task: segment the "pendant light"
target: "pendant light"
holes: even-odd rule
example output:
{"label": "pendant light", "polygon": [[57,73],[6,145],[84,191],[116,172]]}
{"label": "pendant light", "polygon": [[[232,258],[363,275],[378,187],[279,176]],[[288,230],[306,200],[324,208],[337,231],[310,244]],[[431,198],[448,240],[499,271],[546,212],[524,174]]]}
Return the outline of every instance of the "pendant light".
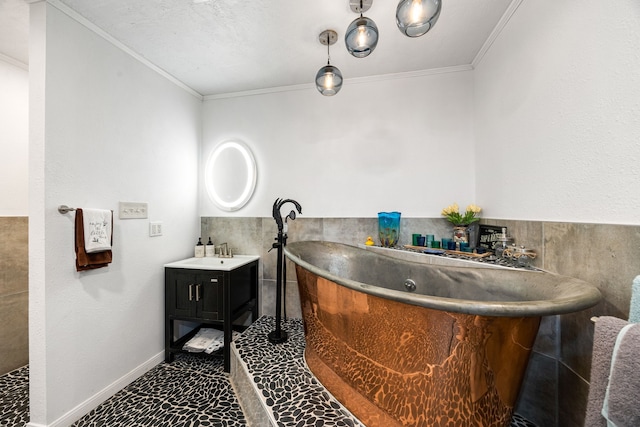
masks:
{"label": "pendant light", "polygon": [[376,47],[378,40],[378,29],[374,21],[367,17],[363,17],[362,13],[367,11],[371,6],[373,0],[350,0],[350,6],[351,10],[360,14],[360,17],[351,22],[346,31],[345,36],[345,42],[348,52],[356,58],[362,58],[368,56]]}
{"label": "pendant light", "polygon": [[441,9],[441,0],[401,0],[397,6],[396,15],[396,23],[400,31],[408,37],[418,37],[423,35],[429,31],[435,24],[439,17]]}
{"label": "pendant light", "polygon": [[340,70],[330,64],[329,46],[335,44],[337,40],[337,33],[332,30],[324,30],[319,36],[320,43],[327,46],[327,54],[328,56],[327,65],[321,68],[316,75],[316,87],[321,94],[325,96],[332,96],[338,93],[342,86],[343,79]]}

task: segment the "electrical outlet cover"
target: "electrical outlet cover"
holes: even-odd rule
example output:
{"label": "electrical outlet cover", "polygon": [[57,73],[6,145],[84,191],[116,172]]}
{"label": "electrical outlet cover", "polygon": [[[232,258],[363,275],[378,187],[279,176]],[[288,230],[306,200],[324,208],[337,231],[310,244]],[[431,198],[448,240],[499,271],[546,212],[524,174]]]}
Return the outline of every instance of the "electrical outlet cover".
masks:
{"label": "electrical outlet cover", "polygon": [[162,236],[162,222],[150,222],[149,225],[149,233],[150,237]]}

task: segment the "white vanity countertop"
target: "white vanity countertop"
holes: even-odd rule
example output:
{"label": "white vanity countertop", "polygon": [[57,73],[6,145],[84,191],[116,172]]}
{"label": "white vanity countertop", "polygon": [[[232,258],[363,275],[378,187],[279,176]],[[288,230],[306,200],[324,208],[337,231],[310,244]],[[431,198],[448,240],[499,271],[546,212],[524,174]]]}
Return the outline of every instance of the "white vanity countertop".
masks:
{"label": "white vanity countertop", "polygon": [[195,258],[190,258],[166,264],[163,267],[174,268],[207,270],[230,271],[247,264],[260,258],[258,255],[235,255],[230,258],[211,257]]}

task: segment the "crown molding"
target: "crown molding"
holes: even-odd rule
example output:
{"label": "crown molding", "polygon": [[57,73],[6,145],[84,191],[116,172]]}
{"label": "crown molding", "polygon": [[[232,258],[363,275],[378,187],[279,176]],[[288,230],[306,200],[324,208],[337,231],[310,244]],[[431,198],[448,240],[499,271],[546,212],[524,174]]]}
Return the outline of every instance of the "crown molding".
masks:
{"label": "crown molding", "polygon": [[[430,75],[469,71],[473,71],[473,66],[469,64],[464,65],[423,70],[379,75],[344,79],[343,85],[369,83],[383,81],[422,77]],[[223,99],[234,98],[284,92],[289,92],[303,90],[315,89],[315,85],[311,82],[306,84],[292,85],[253,90],[219,94],[207,95],[203,96],[204,101]]]}
{"label": "crown molding", "polygon": [[2,61],[9,64],[24,70],[29,71],[29,67],[28,64],[24,63],[23,62],[4,54],[0,53],[0,61]]}
{"label": "crown molding", "polygon": [[[46,0],[46,2],[54,7],[88,29],[141,63],[165,78],[177,86],[200,100],[204,99],[202,95],[173,76],[134,51],[94,24],[74,10],[67,6],[59,0]],[[36,2],[43,0],[35,0]]]}
{"label": "crown molding", "polygon": [[471,71],[475,68],[470,64],[469,64],[438,68],[404,72],[362,77],[347,79],[346,80],[353,84],[357,84],[391,80],[398,80],[410,78],[415,78],[433,75],[442,74],[461,72]]}
{"label": "crown molding", "polygon": [[[234,98],[275,93],[315,89],[314,83],[283,86],[252,90],[208,95],[204,96],[128,47],[75,11],[67,6],[59,0],[23,0],[30,4],[42,2],[48,3],[135,59],[195,97],[200,100],[212,100]],[[421,77],[431,75],[455,72],[473,71],[480,63],[492,45],[524,0],[512,0],[507,9],[493,30],[470,64],[433,69],[351,78],[343,80],[345,84],[361,84],[382,81]],[[0,59],[24,69],[28,69],[28,65],[0,54]]]}
{"label": "crown molding", "polygon": [[501,33],[524,0],[513,0],[509,5],[507,9],[485,42],[476,55],[471,64],[475,70],[484,57],[499,35]]}
{"label": "crown molding", "polygon": [[233,98],[266,94],[275,93],[297,91],[303,90],[307,90],[312,88],[315,89],[315,85],[311,83],[306,84],[292,85],[267,88],[235,92],[223,93],[219,94],[205,95],[203,98],[204,101],[211,100]]}

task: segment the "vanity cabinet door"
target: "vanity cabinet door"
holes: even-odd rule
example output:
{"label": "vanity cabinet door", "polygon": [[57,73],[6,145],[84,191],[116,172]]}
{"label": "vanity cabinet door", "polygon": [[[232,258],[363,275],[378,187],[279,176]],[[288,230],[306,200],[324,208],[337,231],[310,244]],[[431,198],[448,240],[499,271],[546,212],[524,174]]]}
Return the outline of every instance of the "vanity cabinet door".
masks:
{"label": "vanity cabinet door", "polygon": [[223,294],[224,274],[214,272],[210,273],[198,274],[198,285],[196,302],[197,310],[196,317],[206,320],[223,320]]}
{"label": "vanity cabinet door", "polygon": [[171,314],[178,317],[196,317],[195,292],[197,283],[195,281],[195,276],[192,272],[180,270],[167,270],[166,285],[167,311]]}
{"label": "vanity cabinet door", "polygon": [[215,321],[223,320],[223,294],[224,274],[220,272],[204,272],[189,270],[176,270],[167,270],[166,285],[167,313],[177,317],[190,318]]}

